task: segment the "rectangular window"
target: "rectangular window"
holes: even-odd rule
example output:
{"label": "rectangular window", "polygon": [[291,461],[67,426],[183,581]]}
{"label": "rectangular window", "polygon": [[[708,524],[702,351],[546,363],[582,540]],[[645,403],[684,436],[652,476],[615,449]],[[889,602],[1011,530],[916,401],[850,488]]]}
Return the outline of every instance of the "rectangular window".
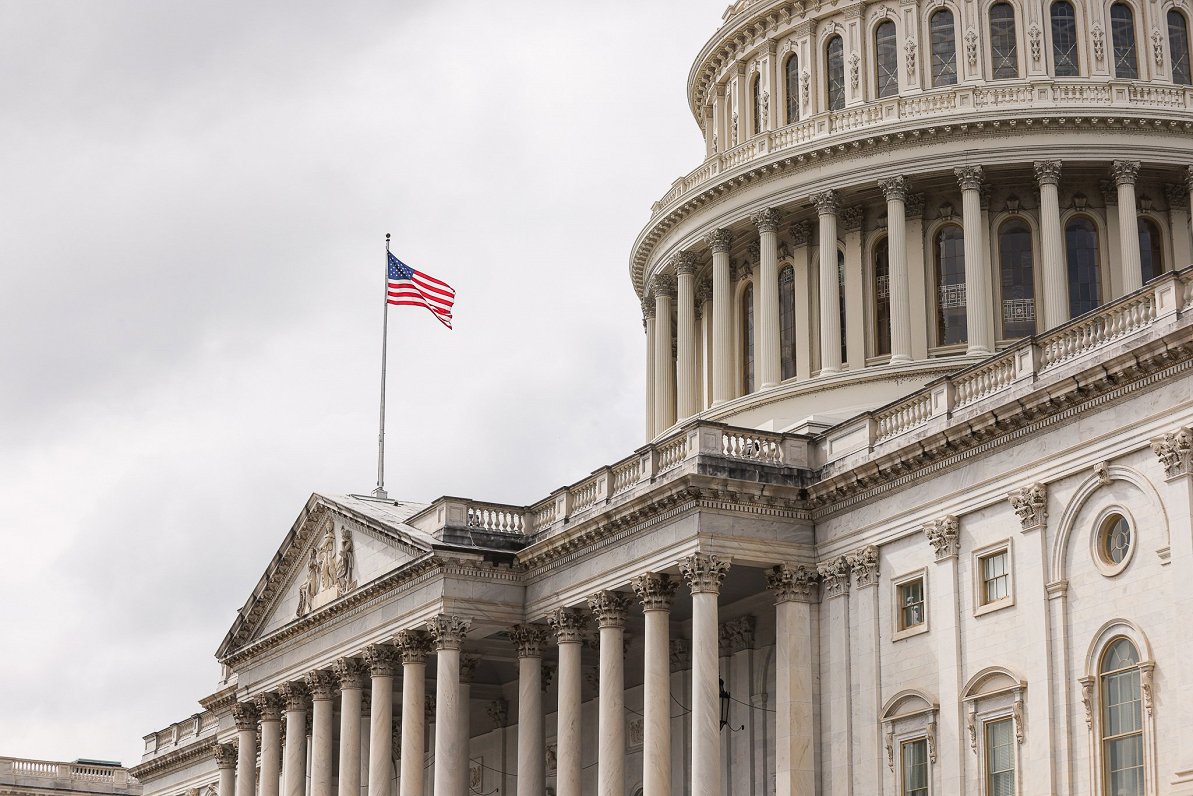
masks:
{"label": "rectangular window", "polygon": [[898,585],[899,613],[899,631],[922,625],[925,619],[924,602],[924,582],[922,578],[915,579]]}
{"label": "rectangular window", "polygon": [[922,738],[917,740],[905,742],[901,746],[902,780],[901,796],[928,796],[928,775],[927,740]]}
{"label": "rectangular window", "polygon": [[1010,593],[1009,559],[1008,551],[1004,550],[980,558],[983,581],[982,604],[988,604],[1007,598]]}
{"label": "rectangular window", "polygon": [[985,723],[985,747],[987,796],[1015,796],[1015,743],[1012,719],[1009,718]]}

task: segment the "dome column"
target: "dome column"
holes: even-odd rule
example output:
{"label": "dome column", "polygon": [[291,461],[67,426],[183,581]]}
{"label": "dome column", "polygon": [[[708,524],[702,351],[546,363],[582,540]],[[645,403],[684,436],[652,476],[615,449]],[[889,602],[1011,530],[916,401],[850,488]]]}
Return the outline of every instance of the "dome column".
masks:
{"label": "dome column", "polygon": [[779,345],[778,253],[777,231],[778,227],[778,214],[774,209],[768,208],[753,215],[752,220],[760,233],[760,261],[756,292],[759,298],[759,316],[755,334],[757,371],[757,383],[760,388],[773,387],[781,381],[781,367]]}
{"label": "dome column", "polygon": [[674,425],[676,416],[675,391],[675,360],[673,354],[671,328],[675,290],[674,279],[668,275],[658,275],[653,279],[652,288],[655,300],[654,359],[654,403],[655,409],[654,430],[656,436]]}
{"label": "dome column", "polygon": [[811,196],[811,200],[817,207],[819,226],[819,287],[821,376],[830,375],[841,371],[841,332],[839,276],[837,266],[837,214],[839,206],[839,193],[831,190]]}
{"label": "dome column", "polygon": [[1062,243],[1063,235],[1061,227],[1058,187],[1062,161],[1037,161],[1033,164],[1040,191],[1040,207],[1043,301],[1037,303],[1037,317],[1043,319],[1043,329],[1055,328],[1069,319],[1067,272]]}
{"label": "dome column", "polygon": [[1121,253],[1121,282],[1124,296],[1142,287],[1141,261],[1139,245],[1135,184],[1141,164],[1140,161],[1117,160],[1113,162],[1112,172],[1117,191],[1120,247]]}
{"label": "dome column", "polygon": [[714,555],[695,553],[680,562],[681,572],[691,591],[692,607],[691,633],[692,663],[692,695],[691,704],[692,748],[691,787],[689,792],[694,796],[717,796],[721,791],[722,768],[721,764],[718,605],[720,588],[730,564]]}
{"label": "dome column", "polygon": [[558,665],[557,750],[556,785],[558,796],[582,796],[582,752],[581,649],[585,619],[579,610],[572,608],[559,608],[547,618],[556,636],[559,656]]}
{"label": "dome column", "polygon": [[734,395],[732,309],[732,286],[730,272],[729,251],[732,239],[730,231],[722,228],[713,231],[707,238],[707,242],[712,251],[713,289],[713,344],[712,349],[713,387],[712,406],[732,399]]}
{"label": "dome column", "polygon": [[986,246],[985,228],[982,222],[981,193],[983,170],[981,166],[969,166],[954,169],[962,193],[965,279],[966,285],[966,314],[968,355],[986,355],[992,353],[994,349],[992,325],[989,311],[990,293],[984,267]]}
{"label": "dome column", "polygon": [[879,186],[887,200],[888,267],[891,337],[890,364],[900,364],[912,361],[911,344],[911,315],[907,260],[906,209],[907,182],[904,176],[880,181]]}
{"label": "dome column", "polygon": [[645,432],[647,441],[652,440],[656,434],[655,415],[655,310],[654,303],[648,295],[642,299],[643,324],[646,338],[645,409]]}
{"label": "dome column", "polygon": [[677,353],[678,357],[676,373],[677,390],[677,420],[681,421],[697,414],[696,353],[696,341],[695,274],[697,266],[696,255],[692,252],[681,252],[677,260]]}

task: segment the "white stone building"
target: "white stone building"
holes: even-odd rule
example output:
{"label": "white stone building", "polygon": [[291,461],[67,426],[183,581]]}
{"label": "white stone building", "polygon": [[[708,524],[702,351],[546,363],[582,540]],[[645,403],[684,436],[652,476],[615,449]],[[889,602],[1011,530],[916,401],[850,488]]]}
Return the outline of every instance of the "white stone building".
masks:
{"label": "white stone building", "polygon": [[137,774],[150,796],[214,787],[220,796],[463,796],[467,794],[809,794],[902,796],[1193,793],[1193,269],[1190,203],[1193,114],[1189,13],[1185,0],[881,0],[827,4],[741,0],[699,54],[687,81],[691,108],[706,140],[706,160],[662,197],[631,251],[631,283],[644,305],[648,382],[645,446],[527,507],[446,497],[427,505],[367,497],[312,495],[217,651],[225,678],[197,715],[149,736]]}
{"label": "white stone building", "polygon": [[0,796],[141,796],[142,787],[119,762],[83,759],[68,762],[37,760],[22,758],[0,757]]}

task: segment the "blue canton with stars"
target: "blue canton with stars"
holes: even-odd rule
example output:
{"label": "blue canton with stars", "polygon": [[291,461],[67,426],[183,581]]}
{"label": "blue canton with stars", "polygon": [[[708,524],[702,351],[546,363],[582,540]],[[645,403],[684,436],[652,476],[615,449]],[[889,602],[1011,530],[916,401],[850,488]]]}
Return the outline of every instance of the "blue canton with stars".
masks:
{"label": "blue canton with stars", "polygon": [[391,253],[388,256],[388,278],[390,281],[401,280],[409,280],[413,278],[414,270],[402,262]]}

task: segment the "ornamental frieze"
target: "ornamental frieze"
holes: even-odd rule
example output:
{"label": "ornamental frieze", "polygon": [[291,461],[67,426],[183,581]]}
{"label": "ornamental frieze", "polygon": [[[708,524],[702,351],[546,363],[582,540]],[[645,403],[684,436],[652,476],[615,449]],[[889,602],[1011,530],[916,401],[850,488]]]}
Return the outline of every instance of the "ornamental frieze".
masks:
{"label": "ornamental frieze", "polygon": [[357,585],[354,570],[355,554],[351,531],[346,527],[341,527],[338,547],[334,522],[329,521],[318,543],[311,551],[307,563],[307,576],[299,588],[299,600],[296,616],[301,617],[355,589]]}

